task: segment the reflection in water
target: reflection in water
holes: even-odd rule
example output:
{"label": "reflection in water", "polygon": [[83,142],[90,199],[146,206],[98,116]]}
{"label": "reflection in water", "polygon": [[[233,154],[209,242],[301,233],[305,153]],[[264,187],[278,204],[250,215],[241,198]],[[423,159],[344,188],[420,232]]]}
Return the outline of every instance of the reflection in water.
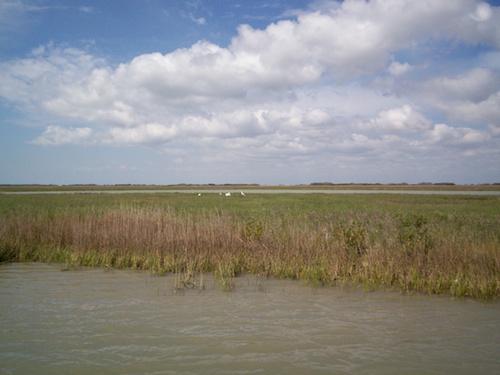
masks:
{"label": "reflection in water", "polygon": [[83,374],[247,374],[262,373],[285,374],[472,374],[494,374],[500,367],[500,304],[417,295],[407,296],[390,292],[367,293],[330,288],[312,289],[296,281],[260,280],[254,276],[237,278],[234,292],[223,292],[211,277],[205,277],[205,290],[186,290],[182,293],[173,293],[174,276],[154,277],[145,272],[89,270],[61,272],[60,267],[41,264],[8,264],[0,266],[0,374],[53,374],[60,373]]}

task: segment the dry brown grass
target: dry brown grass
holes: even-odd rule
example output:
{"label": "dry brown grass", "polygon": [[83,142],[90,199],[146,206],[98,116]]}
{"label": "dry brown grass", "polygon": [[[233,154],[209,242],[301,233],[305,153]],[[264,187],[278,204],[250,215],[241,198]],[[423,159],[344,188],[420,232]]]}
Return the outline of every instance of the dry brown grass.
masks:
{"label": "dry brown grass", "polygon": [[[289,203],[255,210],[260,201],[240,201],[238,209],[211,206],[184,206],[177,201],[167,204],[139,204],[122,201],[97,206],[89,197],[89,202],[76,206],[60,205],[12,204],[0,217],[0,261],[35,261],[64,263],[66,267],[97,266],[151,270],[160,274],[171,272],[184,275],[178,285],[188,285],[190,275],[212,271],[225,289],[230,290],[237,274],[250,273],[273,277],[300,279],[318,285],[354,282],[373,287],[383,285],[396,287],[407,292],[448,293],[455,296],[469,296],[487,299],[498,298],[500,289],[499,278],[500,261],[499,220],[496,211],[484,216],[473,213],[466,215],[462,211],[438,212],[429,210],[421,212],[378,210],[370,207],[360,210],[312,210],[306,205],[290,204],[294,198],[282,198]],[[319,208],[324,197],[318,195]]]}

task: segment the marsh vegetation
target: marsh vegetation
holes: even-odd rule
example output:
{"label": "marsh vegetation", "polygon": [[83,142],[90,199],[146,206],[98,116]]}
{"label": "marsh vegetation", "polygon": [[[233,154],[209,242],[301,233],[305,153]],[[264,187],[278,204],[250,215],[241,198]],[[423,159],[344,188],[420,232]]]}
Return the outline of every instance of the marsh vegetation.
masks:
{"label": "marsh vegetation", "polygon": [[89,266],[149,270],[157,274],[172,273],[179,275],[178,287],[203,287],[203,273],[213,273],[224,289],[231,290],[238,275],[248,273],[268,277],[299,279],[314,285],[340,285],[346,283],[361,283],[369,289],[382,286],[394,287],[405,292],[419,292],[486,299],[497,299],[500,291],[500,196],[473,196],[374,194],[369,195],[297,194],[251,194],[228,197],[208,193],[200,196],[186,192],[179,194],[128,194],[0,195],[0,261],[60,262],[68,269]]}

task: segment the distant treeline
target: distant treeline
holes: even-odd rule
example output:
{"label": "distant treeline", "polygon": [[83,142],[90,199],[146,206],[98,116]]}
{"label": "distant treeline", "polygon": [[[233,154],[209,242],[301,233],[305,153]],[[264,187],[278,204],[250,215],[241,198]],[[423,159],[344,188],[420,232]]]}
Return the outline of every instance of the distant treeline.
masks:
{"label": "distant treeline", "polygon": [[[309,185],[314,186],[385,186],[389,186],[393,185],[404,186],[416,185],[423,186],[427,185],[442,186],[456,186],[456,184],[452,182],[435,182],[437,183],[429,182],[420,182],[416,184],[410,184],[406,182],[396,183],[343,183],[321,182],[314,182]],[[471,184],[468,185],[472,186],[483,186],[496,185],[500,185],[500,182],[496,182],[494,183],[489,183]]]}

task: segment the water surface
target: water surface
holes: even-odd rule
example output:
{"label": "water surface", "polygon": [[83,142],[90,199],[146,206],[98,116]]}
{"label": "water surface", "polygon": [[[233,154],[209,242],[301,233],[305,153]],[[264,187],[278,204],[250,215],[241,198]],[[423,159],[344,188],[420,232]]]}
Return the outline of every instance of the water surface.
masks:
{"label": "water surface", "polygon": [[[392,190],[376,189],[348,189],[344,190],[336,189],[253,189],[249,190],[245,190],[243,194],[393,194],[416,195],[461,195],[484,196],[493,196],[500,195],[500,191],[496,190],[481,191],[471,190],[412,190],[396,189]],[[196,194],[200,193],[207,194],[222,194],[229,193],[239,195],[241,190],[230,189],[225,190],[217,189],[186,189],[140,190],[105,190],[59,191],[55,190],[47,191],[30,191],[8,192],[1,192],[4,194],[16,195],[43,194],[130,194],[164,194],[173,193]]]}
{"label": "water surface", "polygon": [[0,373],[9,374],[346,374],[497,374],[500,367],[500,304],[422,295],[407,296],[394,292],[366,292],[329,287],[314,289],[295,281],[263,280],[255,276],[237,277],[234,291],[226,292],[209,275],[204,277],[205,290],[175,291],[175,276],[156,277],[144,272],[91,269],[63,272],[60,265],[30,264],[8,264],[0,266]]}

